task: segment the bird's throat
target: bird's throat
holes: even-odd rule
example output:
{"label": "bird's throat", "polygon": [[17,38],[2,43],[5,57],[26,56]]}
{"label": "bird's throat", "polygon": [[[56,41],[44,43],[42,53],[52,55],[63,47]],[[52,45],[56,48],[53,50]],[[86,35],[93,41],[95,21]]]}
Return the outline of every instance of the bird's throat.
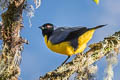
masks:
{"label": "bird's throat", "polygon": [[43,35],[44,37],[47,36],[47,40],[49,40],[50,36],[52,35],[52,31],[48,32],[46,32],[44,33],[43,31]]}

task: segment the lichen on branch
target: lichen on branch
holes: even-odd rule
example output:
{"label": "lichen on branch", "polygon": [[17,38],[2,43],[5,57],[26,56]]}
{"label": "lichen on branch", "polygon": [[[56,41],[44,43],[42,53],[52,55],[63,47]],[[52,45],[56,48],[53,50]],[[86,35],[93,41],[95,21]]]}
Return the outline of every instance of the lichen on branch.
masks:
{"label": "lichen on branch", "polygon": [[3,42],[2,49],[2,54],[0,56],[0,80],[18,80],[18,78],[20,74],[20,70],[19,66],[21,58],[21,51],[23,50],[23,46],[24,40],[20,35],[20,30],[21,30],[23,26],[22,21],[22,14],[24,2],[26,0],[13,0],[13,2],[9,3],[8,8],[1,16],[2,16],[2,24],[3,22],[2,30],[1,34]]}

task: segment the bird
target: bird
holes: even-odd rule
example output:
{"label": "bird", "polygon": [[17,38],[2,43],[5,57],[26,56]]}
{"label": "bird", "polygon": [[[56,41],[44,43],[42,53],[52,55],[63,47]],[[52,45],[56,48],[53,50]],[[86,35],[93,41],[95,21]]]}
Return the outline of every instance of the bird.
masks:
{"label": "bird", "polygon": [[72,27],[60,27],[56,28],[56,26],[51,23],[47,23],[43,24],[43,25],[39,27],[42,31],[42,35],[43,35],[46,46],[51,50],[56,53],[62,54],[65,55],[69,56],[65,59],[65,60],[61,65],[65,64],[68,59],[73,55],[78,53],[82,53],[85,49],[87,47],[87,43],[91,40],[94,33],[96,29],[101,28],[105,26],[106,26],[106,24],[104,25],[99,25],[95,27],[91,28],[84,27],[80,26]]}

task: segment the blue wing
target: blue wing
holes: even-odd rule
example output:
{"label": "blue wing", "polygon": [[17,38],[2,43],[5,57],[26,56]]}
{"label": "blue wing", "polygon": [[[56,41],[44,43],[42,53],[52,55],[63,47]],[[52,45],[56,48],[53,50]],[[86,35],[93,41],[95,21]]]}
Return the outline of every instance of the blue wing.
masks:
{"label": "blue wing", "polygon": [[[75,40],[81,35],[87,31],[90,30],[85,27],[74,27],[70,28],[69,26],[69,28],[65,27],[61,27],[59,28],[58,28],[55,30],[54,31],[50,37],[49,38],[50,41],[54,44],[55,44],[65,41],[71,41]],[[73,43],[73,45],[74,45],[74,44]]]}

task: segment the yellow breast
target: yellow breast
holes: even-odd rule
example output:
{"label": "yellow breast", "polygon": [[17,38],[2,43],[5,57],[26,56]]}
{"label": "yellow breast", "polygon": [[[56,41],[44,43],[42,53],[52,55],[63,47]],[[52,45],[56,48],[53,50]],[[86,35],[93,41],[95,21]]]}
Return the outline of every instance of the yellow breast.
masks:
{"label": "yellow breast", "polygon": [[[57,44],[53,44],[49,41],[47,41],[47,37],[46,34],[44,38],[45,40],[45,44],[46,44],[48,48],[57,53],[63,54],[66,55],[72,55],[74,51],[74,49],[70,46],[70,42],[64,42]],[[69,52],[69,50],[70,50],[70,51]]]}
{"label": "yellow breast", "polygon": [[82,35],[78,38],[78,47],[75,51],[74,49],[70,44],[70,42],[69,41],[58,43],[60,44],[53,44],[48,40],[47,42],[47,36],[46,35],[44,36],[45,42],[45,43],[49,49],[57,53],[58,53],[70,56],[74,54],[83,52],[86,47],[87,43],[92,37],[93,34],[95,30],[91,30],[87,32]]}

